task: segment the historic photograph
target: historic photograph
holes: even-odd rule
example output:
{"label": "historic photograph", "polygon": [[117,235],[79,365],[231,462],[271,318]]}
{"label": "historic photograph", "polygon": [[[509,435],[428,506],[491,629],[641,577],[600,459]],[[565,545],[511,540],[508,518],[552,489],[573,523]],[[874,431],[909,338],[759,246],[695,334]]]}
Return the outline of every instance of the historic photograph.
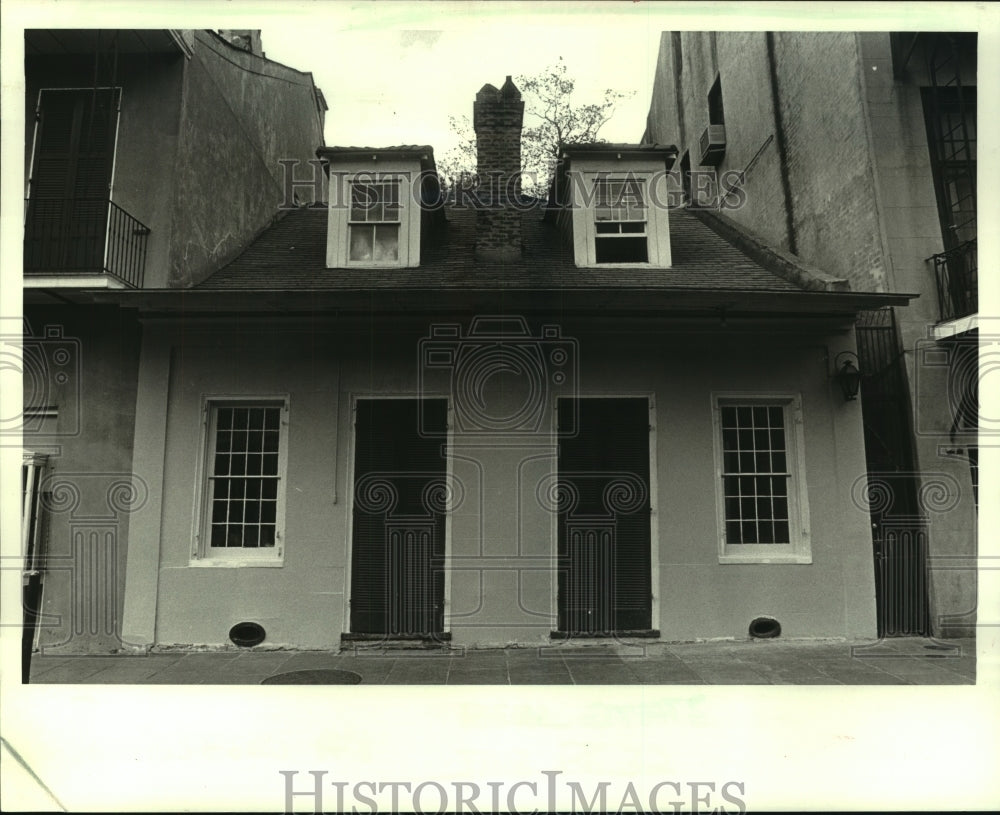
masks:
{"label": "historic photograph", "polygon": [[323,120],[339,111],[336,88],[318,88],[308,62],[291,68],[266,56],[266,30],[26,30],[23,415],[24,680],[41,682],[714,683],[958,683],[974,681],[976,473],[976,33],[662,32],[646,118],[630,143],[600,138],[624,91],[583,99],[563,59],[531,76],[467,76],[455,147],[439,156],[395,120],[398,145],[327,145]]}
{"label": "historic photograph", "polygon": [[[4,447],[19,447],[20,548],[5,542],[6,569],[20,573],[20,686],[972,686],[982,682],[979,523],[980,360],[997,339],[981,335],[977,278],[977,30],[792,30],[672,25],[649,11],[642,25],[565,22],[565,42],[525,24],[523,43],[479,27],[326,6],[313,31],[261,15],[258,28],[24,26],[22,302],[4,312],[3,376],[18,379],[21,412],[3,414]],[[693,777],[629,784],[610,808],[744,811],[754,798],[741,775],[719,773],[709,796]],[[317,766],[285,763],[271,772],[277,805],[308,807]],[[595,806],[597,792],[544,770],[527,784]],[[402,807],[463,807],[462,789]],[[326,786],[326,806],[366,801]]]}

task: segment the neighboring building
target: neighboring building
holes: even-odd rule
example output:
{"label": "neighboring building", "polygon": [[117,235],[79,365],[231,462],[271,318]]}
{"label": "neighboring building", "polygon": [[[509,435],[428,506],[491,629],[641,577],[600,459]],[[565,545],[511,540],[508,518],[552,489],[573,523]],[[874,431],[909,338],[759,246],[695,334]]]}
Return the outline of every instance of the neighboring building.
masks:
{"label": "neighboring building", "polygon": [[776,247],[849,281],[853,291],[907,291],[920,296],[905,309],[884,309],[861,314],[857,327],[876,565],[878,570],[880,632],[969,635],[976,624],[977,423],[976,62],[976,33],[663,32],[645,140],[679,143],[684,186],[696,205],[714,207],[721,199],[725,217]]}
{"label": "neighboring building", "polygon": [[198,283],[245,248],[273,219],[286,194],[284,160],[310,161],[322,139],[326,106],[310,75],[262,58],[259,33],[161,30],[48,30],[25,31],[26,130],[25,143],[23,425],[3,427],[6,434],[24,437],[26,546],[33,554],[26,567],[28,613],[41,612],[36,632],[28,632],[25,643],[95,652],[118,649],[130,510],[139,510],[145,496],[143,483],[132,481],[137,385],[143,329],[135,309],[93,303],[95,292],[119,290],[184,289]]}
{"label": "neighboring building", "polygon": [[[852,503],[852,488],[865,467],[861,407],[841,390],[838,359],[855,348],[853,328],[858,312],[906,303],[907,295],[853,292],[846,281],[763,245],[714,212],[667,208],[673,146],[566,145],[551,206],[491,192],[442,202],[430,146],[320,148],[330,179],[329,204],[288,209],[243,252],[195,287],[181,290],[91,290],[92,307],[138,311],[143,327],[134,424],[133,482],[143,488],[129,515],[121,631],[124,647],[216,646],[263,637],[263,647],[338,648],[343,640],[413,638],[467,645],[536,644],[569,637],[744,637],[753,619],[775,617],[788,637],[872,637],[876,634],[875,584],[867,515]],[[523,102],[509,79],[501,90],[485,85],[473,105],[481,177],[507,180],[519,171]]]}

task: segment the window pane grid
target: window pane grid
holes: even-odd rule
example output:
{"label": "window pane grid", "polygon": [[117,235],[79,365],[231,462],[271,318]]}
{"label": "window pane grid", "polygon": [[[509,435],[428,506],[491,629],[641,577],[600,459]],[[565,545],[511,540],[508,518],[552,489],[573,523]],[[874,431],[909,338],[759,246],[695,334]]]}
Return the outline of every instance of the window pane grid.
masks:
{"label": "window pane grid", "polygon": [[398,261],[399,228],[398,224],[352,224],[349,228],[350,236],[349,245],[350,257],[351,261]]}
{"label": "window pane grid", "polygon": [[210,512],[210,546],[214,548],[259,548],[275,546],[276,536],[280,432],[280,406],[220,406],[215,408],[215,447],[212,470],[209,480]]}
{"label": "window pane grid", "polygon": [[399,180],[364,183],[353,182],[351,190],[351,207],[349,219],[351,223],[375,223],[398,222],[400,218]]}
{"label": "window pane grid", "polygon": [[595,186],[595,221],[600,222],[635,222],[644,223],[646,219],[646,211],[640,182],[636,179],[597,179]]}
{"label": "window pane grid", "polygon": [[788,469],[783,407],[779,405],[726,405],[721,407],[723,452],[723,487],[726,541],[732,544],[770,544],[791,542],[788,493],[790,474]]}
{"label": "window pane grid", "polygon": [[646,237],[647,223],[647,213],[644,197],[642,180],[628,176],[628,178],[599,178],[595,179],[594,220],[594,257],[596,263],[649,263],[649,251]]}

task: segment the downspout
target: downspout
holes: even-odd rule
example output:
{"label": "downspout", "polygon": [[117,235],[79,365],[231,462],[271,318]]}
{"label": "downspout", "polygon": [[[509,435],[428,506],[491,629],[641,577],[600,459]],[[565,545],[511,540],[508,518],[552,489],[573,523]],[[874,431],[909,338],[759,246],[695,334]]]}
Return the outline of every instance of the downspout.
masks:
{"label": "downspout", "polygon": [[681,32],[671,32],[671,54],[674,84],[674,92],[678,129],[679,143],[687,147],[687,142],[685,120],[683,77],[683,57]]}
{"label": "downspout", "polygon": [[774,33],[769,31],[765,33],[771,95],[774,116],[775,138],[778,154],[785,208],[786,231],[788,243],[788,252],[797,256],[797,242],[794,218],[794,210],[789,173],[788,153],[783,120],[780,103],[776,62]]}

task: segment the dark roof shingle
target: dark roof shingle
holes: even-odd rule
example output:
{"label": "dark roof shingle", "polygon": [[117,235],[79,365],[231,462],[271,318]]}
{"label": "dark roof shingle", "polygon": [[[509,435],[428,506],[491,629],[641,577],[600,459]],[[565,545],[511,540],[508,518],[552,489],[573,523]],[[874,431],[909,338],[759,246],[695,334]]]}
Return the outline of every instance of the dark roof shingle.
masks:
{"label": "dark roof shingle", "polygon": [[686,209],[670,211],[671,268],[579,268],[574,264],[573,249],[555,225],[543,220],[541,210],[522,214],[523,258],[511,264],[474,257],[476,213],[469,209],[450,209],[442,234],[422,246],[419,268],[326,268],[327,214],[326,207],[304,207],[290,211],[257,237],[243,253],[199,285],[198,289],[355,290],[395,288],[600,289],[687,289],[765,291],[803,291],[799,287],[772,272],[741,251]]}

